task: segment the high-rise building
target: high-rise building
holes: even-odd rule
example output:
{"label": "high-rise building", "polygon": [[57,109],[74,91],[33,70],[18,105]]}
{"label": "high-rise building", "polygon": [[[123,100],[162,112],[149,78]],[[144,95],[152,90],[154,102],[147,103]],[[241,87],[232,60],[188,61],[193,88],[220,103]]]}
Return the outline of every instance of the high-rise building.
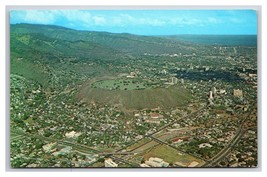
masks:
{"label": "high-rise building", "polygon": [[177,84],[178,83],[178,79],[176,77],[172,77],[171,80],[172,84]]}
{"label": "high-rise building", "polygon": [[209,91],[209,99],[213,99],[213,95],[212,91]]}
{"label": "high-rise building", "polygon": [[212,90],[211,90],[213,94],[213,96],[216,96],[217,92],[216,88],[214,87],[212,87]]}

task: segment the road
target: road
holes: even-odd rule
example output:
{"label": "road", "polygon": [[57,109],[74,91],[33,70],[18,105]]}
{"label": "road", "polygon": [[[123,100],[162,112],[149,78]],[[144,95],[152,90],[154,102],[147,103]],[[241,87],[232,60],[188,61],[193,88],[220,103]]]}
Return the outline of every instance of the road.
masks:
{"label": "road", "polygon": [[231,152],[232,148],[233,147],[237,144],[240,139],[246,131],[244,130],[243,130],[237,134],[236,135],[232,140],[231,143],[230,143],[224,148],[215,156],[208,161],[210,162],[208,162],[201,167],[213,167],[229,154]]}
{"label": "road", "polygon": [[201,157],[197,156],[193,154],[191,154],[185,151],[181,150],[174,146],[170,144],[160,140],[161,139],[158,139],[152,136],[148,136],[157,142],[161,144],[164,144],[170,147],[175,149],[176,150],[181,152],[185,154],[187,154],[196,158],[199,159],[203,160],[205,162],[208,160]]}
{"label": "road", "polygon": [[95,153],[99,153],[102,151],[97,150],[85,145],[77,143],[72,142],[65,140],[60,140],[48,137],[45,137],[40,135],[27,133],[22,131],[16,130],[11,130],[12,133],[20,135],[27,137],[35,138],[48,142],[57,142],[57,143],[62,145],[74,147],[76,149],[82,149]]}
{"label": "road", "polygon": [[[86,153],[86,154],[90,153],[92,154],[96,154],[100,156],[103,152],[100,151],[92,148],[88,146],[81,144],[72,142],[65,140],[60,140],[52,138],[44,137],[39,135],[27,133],[22,131],[16,130],[11,130],[11,133],[16,134],[30,138],[35,138],[48,142],[57,142],[57,143],[65,146],[69,146],[76,150],[77,152],[82,154]],[[113,158],[113,159],[127,164],[133,166],[138,167],[139,165],[135,163],[127,161],[127,160],[118,157],[112,156],[110,157]]]}
{"label": "road", "polygon": [[243,120],[242,120],[241,124],[238,129],[236,134],[228,144],[228,145],[223,148],[220,152],[213,157],[205,164],[201,167],[213,167],[229,154],[231,152],[232,148],[233,147],[237,144],[240,139],[248,129],[243,130],[244,126],[244,125],[248,117],[249,119],[250,115],[250,114]]}
{"label": "road", "polygon": [[149,143],[154,140],[155,141],[160,144],[164,144],[173,148],[176,149],[176,150],[192,156],[198,159],[200,159],[204,161],[205,162],[207,162],[207,159],[202,158],[192,154],[190,154],[175,147],[152,136],[154,135],[170,126],[176,123],[180,120],[186,118],[194,116],[206,108],[206,107],[207,106],[203,107],[194,112],[191,113],[185,116],[175,120],[163,126],[154,132],[143,137],[143,138],[136,141],[135,141],[129,145],[118,150],[114,151],[112,157],[116,158],[117,157],[116,154],[117,153],[122,152],[120,151],[128,149],[126,148],[132,145],[141,141],[145,138],[149,137],[151,140],[138,146],[133,149],[130,150],[132,151],[127,151],[127,154],[117,154],[118,155],[124,155],[124,157],[120,157],[126,159],[134,150],[139,148]]}
{"label": "road", "polygon": [[151,136],[170,126],[178,122],[179,120],[194,116],[198,113],[206,108],[206,107],[206,106],[199,109],[198,110],[191,113],[181,118],[175,120],[167,124],[160,128],[156,131],[148,135],[149,136]]}
{"label": "road", "polygon": [[[187,118],[191,116],[193,116],[193,115],[198,113],[208,107],[205,107],[207,106],[203,107],[194,112],[191,113],[185,116],[175,120],[159,128],[159,129],[152,133],[147,135],[141,139],[134,141],[130,144],[115,151],[116,152],[123,151],[121,150],[126,150],[128,146],[129,147],[132,146],[132,145],[137,143],[141,141],[148,136],[150,136],[154,135],[159,132],[168,127],[178,122],[179,120]],[[152,140],[150,141],[145,143],[140,145],[141,146],[137,146],[140,147],[144,145],[147,144],[152,141]]]}
{"label": "road", "polygon": [[[60,140],[35,134],[32,134],[17,130],[11,130],[11,134],[12,133],[22,136],[35,138],[40,139],[47,142],[56,142],[59,144],[66,146],[70,146],[78,152],[83,153],[87,153],[98,154],[99,156],[112,155],[109,157],[115,160],[136,167],[140,165],[125,159],[127,156],[138,153],[142,153],[142,151],[134,152],[133,151],[153,141],[157,142],[157,143],[166,145],[177,150],[178,151],[189,155],[202,160],[206,163],[201,167],[213,167],[231,152],[232,147],[236,145],[240,139],[248,129],[244,130],[244,125],[248,116],[241,122],[241,124],[238,129],[236,134],[228,144],[228,145],[223,148],[220,152],[210,159],[208,160],[198,156],[191,154],[179,149],[176,147],[153,136],[154,135],[172,125],[179,121],[180,119],[187,118],[194,116],[207,107],[202,107],[196,111],[189,114],[181,118],[175,120],[165,125],[154,132],[145,136],[141,139],[135,141],[129,145],[125,147],[119,149],[113,152],[103,152],[88,146],[74,142],[71,142],[67,140]],[[132,145],[141,141],[145,138],[149,137],[151,140],[142,144],[137,147],[136,147],[130,151],[121,151],[127,149],[127,147],[132,146]]]}

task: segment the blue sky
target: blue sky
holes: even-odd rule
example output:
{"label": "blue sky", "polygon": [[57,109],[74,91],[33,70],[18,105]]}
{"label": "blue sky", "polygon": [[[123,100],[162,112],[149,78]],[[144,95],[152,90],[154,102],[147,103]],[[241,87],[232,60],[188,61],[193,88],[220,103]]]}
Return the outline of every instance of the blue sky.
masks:
{"label": "blue sky", "polygon": [[257,34],[257,16],[255,11],[251,10],[14,10],[10,12],[10,24],[22,23],[47,24],[57,25],[79,30],[100,31],[105,31],[117,33],[128,33],[144,35],[164,35],[187,34]]}

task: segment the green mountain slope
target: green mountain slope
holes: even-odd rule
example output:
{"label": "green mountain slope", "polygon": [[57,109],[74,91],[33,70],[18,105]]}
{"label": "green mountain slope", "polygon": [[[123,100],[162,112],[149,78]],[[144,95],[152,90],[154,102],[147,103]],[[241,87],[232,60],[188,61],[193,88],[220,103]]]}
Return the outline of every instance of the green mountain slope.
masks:
{"label": "green mountain slope", "polygon": [[19,34],[29,34],[27,33],[34,34],[42,34],[47,37],[59,40],[59,39],[67,41],[88,41],[93,42],[106,47],[136,56],[136,55],[140,55],[146,53],[156,54],[171,53],[177,53],[181,52],[186,53],[191,53],[187,49],[188,44],[180,42],[170,39],[165,39],[160,37],[144,36],[135,35],[129,34],[119,34],[104,32],[80,31],[75,30],[51,25],[42,25],[20,24],[11,25],[11,32]]}
{"label": "green mountain slope", "polygon": [[[77,85],[82,85],[87,81],[95,77],[108,76],[116,76],[115,72],[126,72],[116,70],[117,65],[125,68],[124,66],[129,64],[130,60],[140,59],[149,60],[149,57],[144,58],[144,53],[153,54],[170,54],[182,52],[185,53],[191,53],[193,49],[187,50],[187,45],[174,40],[157,37],[132,35],[133,34],[118,34],[103,32],[79,31],[62,27],[49,25],[16,24],[10,26],[11,71],[11,74],[19,75],[36,83],[43,87],[43,89],[62,91],[72,88],[78,89]],[[82,100],[85,96],[88,103],[94,101],[103,103],[108,102],[112,104],[121,104],[130,109],[153,108],[160,106],[166,108],[182,105],[190,99],[190,95],[186,90],[179,87],[170,89],[156,89],[140,91],[136,90],[130,91],[116,91],[112,92],[99,89],[79,90],[77,96],[78,100]]]}

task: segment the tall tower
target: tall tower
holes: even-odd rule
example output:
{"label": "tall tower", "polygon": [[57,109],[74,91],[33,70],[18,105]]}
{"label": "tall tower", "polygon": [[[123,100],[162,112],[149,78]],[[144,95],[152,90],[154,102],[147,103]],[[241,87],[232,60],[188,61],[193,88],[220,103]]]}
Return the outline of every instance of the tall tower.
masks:
{"label": "tall tower", "polygon": [[209,91],[209,99],[213,99],[213,95],[212,91]]}
{"label": "tall tower", "polygon": [[172,84],[177,84],[178,80],[176,77],[172,77],[171,80],[172,80]]}

